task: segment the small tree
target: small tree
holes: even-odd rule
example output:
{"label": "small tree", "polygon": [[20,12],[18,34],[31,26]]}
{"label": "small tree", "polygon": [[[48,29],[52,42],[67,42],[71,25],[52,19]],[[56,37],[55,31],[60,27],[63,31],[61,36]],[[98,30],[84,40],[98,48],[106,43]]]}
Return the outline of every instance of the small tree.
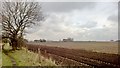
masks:
{"label": "small tree", "polygon": [[2,23],[3,35],[3,39],[4,37],[10,39],[11,43],[10,43],[13,49],[14,50],[15,50],[23,45],[22,40],[23,42],[23,36],[26,28],[30,27],[33,23],[34,24],[38,23],[44,19],[43,14],[42,16],[41,5],[37,2],[2,2],[2,14],[1,12],[2,18]]}
{"label": "small tree", "polygon": [[2,41],[3,45],[2,43],[2,49],[4,50],[5,43],[9,43],[10,42],[8,38],[6,38],[2,39]]}

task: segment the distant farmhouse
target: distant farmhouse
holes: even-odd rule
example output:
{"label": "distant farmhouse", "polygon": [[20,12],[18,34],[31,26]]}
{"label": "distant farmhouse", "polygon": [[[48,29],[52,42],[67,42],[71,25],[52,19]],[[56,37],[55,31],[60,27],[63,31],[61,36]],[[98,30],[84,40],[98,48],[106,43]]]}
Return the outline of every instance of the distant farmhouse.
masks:
{"label": "distant farmhouse", "polygon": [[45,39],[42,39],[38,40],[34,40],[34,42],[46,42],[46,40]]}
{"label": "distant farmhouse", "polygon": [[73,40],[73,38],[66,38],[68,39],[63,39],[63,42],[72,42]]}

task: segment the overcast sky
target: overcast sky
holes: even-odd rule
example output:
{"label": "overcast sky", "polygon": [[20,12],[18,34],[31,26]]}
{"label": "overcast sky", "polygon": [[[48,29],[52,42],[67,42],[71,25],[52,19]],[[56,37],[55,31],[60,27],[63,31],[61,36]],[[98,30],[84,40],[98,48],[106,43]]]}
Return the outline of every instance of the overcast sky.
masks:
{"label": "overcast sky", "polygon": [[116,2],[43,2],[42,5],[42,9],[43,13],[46,15],[46,20],[39,25],[36,26],[29,29],[28,32],[30,33],[26,34],[26,38],[29,40],[41,39],[43,38],[49,40],[59,40],[64,38],[68,38],[69,37],[74,38],[74,40],[109,40],[117,40],[118,38],[118,3]]}

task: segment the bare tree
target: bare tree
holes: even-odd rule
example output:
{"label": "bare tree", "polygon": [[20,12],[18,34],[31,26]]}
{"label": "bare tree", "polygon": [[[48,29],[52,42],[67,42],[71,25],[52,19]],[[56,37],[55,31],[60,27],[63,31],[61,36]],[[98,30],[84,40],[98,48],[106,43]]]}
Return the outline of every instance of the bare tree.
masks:
{"label": "bare tree", "polygon": [[1,12],[2,18],[2,26],[3,34],[2,32],[3,38],[9,38],[11,42],[11,47],[12,45],[13,50],[15,50],[20,47],[22,46],[23,34],[24,36],[25,29],[29,27],[33,24],[40,23],[40,20],[41,22],[44,18],[42,14],[41,7],[41,5],[37,2],[3,2],[2,5],[2,14]]}

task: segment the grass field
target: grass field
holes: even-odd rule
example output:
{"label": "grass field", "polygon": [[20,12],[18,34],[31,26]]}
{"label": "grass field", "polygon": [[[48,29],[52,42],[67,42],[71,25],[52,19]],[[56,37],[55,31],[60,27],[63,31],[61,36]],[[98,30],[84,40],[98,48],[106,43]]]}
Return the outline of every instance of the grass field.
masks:
{"label": "grass field", "polygon": [[0,68],[2,65],[2,52],[0,50]]}
{"label": "grass field", "polygon": [[11,60],[8,56],[3,53],[2,54],[2,66],[12,66]]}
{"label": "grass field", "polygon": [[38,43],[34,42],[32,44],[44,45],[51,46],[60,47],[72,49],[80,49],[87,50],[91,51],[96,52],[109,53],[118,54],[118,42],[42,42]]}
{"label": "grass field", "polygon": [[2,65],[2,49],[1,51],[2,47],[1,49],[2,44],[0,42],[0,68]]}
{"label": "grass field", "polygon": [[40,57],[40,62],[39,59],[38,54],[31,52],[27,51],[27,53],[25,49],[21,49],[23,50],[16,50],[16,51],[12,53],[13,52],[9,53],[12,57],[13,55],[13,59],[14,57],[17,63],[17,66],[55,66],[55,64],[53,63],[54,62],[41,56]]}
{"label": "grass field", "polygon": [[41,55],[39,55],[36,53],[31,52],[26,49],[27,48],[22,48],[22,50],[20,50],[10,51],[11,47],[11,46],[8,45],[10,44],[6,44],[4,47],[5,51],[4,49],[1,56],[0,54],[1,57],[2,55],[2,66],[13,66],[13,62],[12,62],[10,57],[12,57],[14,59],[16,67],[17,66],[56,66],[56,64],[54,63],[55,62],[50,59],[45,58]]}

